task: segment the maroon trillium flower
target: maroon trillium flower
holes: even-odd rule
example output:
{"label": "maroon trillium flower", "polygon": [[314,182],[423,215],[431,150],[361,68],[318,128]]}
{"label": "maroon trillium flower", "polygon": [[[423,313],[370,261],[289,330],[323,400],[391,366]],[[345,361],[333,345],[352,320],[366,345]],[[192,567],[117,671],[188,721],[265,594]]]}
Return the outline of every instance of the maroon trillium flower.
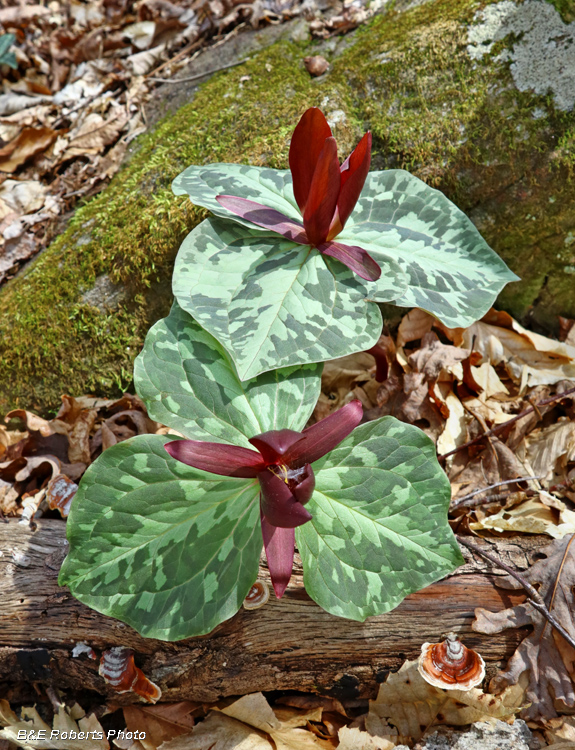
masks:
{"label": "maroon trillium flower", "polygon": [[322,112],[316,107],[307,110],[296,127],[292,137],[289,154],[289,163],[293,181],[294,196],[303,217],[303,224],[274,209],[244,198],[220,194],[215,198],[223,207],[258,226],[274,231],[296,243],[316,247],[322,254],[331,256],[343,263],[362,278],[373,281],[381,277],[381,268],[364,248],[334,242],[334,238],[342,231],[359,197],[369,170],[371,155],[371,133],[366,133],[350,156],[339,166],[336,141]]}
{"label": "maroon trillium flower", "polygon": [[224,476],[244,478],[258,478],[260,485],[260,509],[263,540],[272,582],[277,598],[281,598],[291,577],[295,543],[295,528],[309,521],[313,517],[304,506],[311,498],[316,483],[311,464],[335,448],[360,422],[363,414],[361,401],[355,400],[301,432],[286,429],[267,431],[248,440],[258,451],[232,445],[182,439],[170,442],[164,446],[173,458],[201,470]]}

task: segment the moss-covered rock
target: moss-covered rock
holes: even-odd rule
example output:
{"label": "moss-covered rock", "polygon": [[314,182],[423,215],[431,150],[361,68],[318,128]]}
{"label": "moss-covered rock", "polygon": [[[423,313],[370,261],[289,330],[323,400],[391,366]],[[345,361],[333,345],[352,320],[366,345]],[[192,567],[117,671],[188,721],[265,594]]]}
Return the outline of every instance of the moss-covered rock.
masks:
{"label": "moss-covered rock", "polygon": [[[403,167],[442,190],[471,216],[490,244],[524,280],[504,290],[499,304],[519,317],[553,329],[557,314],[575,317],[575,118],[569,106],[559,108],[552,85],[545,91],[519,90],[515,80],[517,48],[523,37],[501,25],[485,30],[484,3],[479,0],[436,0],[405,11],[390,10],[345,39],[331,39],[321,43],[280,40],[238,68],[219,74],[202,86],[192,100],[142,138],[135,155],[104,192],[77,211],[68,228],[34,264],[0,291],[0,412],[16,406],[46,410],[57,406],[61,392],[110,394],[129,385],[133,362],[149,326],[170,309],[172,263],[182,238],[204,216],[185,199],[172,196],[169,183],[180,170],[193,163],[231,161],[285,168],[291,131],[303,109],[317,104],[328,114],[343,152],[348,151],[366,126],[374,131],[374,168]],[[319,51],[332,60],[331,72],[312,80],[303,67],[303,56]],[[481,47],[478,53],[471,29],[480,29]],[[549,8],[563,24],[558,12],[543,0],[526,0]]]}

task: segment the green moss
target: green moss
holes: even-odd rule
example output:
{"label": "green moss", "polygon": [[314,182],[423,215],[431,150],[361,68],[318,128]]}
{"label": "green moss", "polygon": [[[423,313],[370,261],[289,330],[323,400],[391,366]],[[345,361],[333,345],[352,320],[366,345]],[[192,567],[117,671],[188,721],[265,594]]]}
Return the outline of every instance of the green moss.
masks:
{"label": "green moss", "polygon": [[358,32],[356,44],[334,65],[333,77],[352,93],[352,107],[374,132],[375,168],[401,167],[409,170],[430,184],[440,189],[472,218],[489,243],[524,281],[506,287],[497,303],[519,318],[527,317],[544,329],[555,329],[558,314],[575,316],[575,295],[572,290],[572,277],[566,279],[565,267],[575,262],[574,249],[564,246],[565,235],[575,224],[572,207],[575,202],[575,114],[555,111],[551,98],[517,91],[507,63],[493,60],[513,39],[500,41],[480,62],[470,60],[466,47],[466,31],[481,3],[466,0],[436,0],[407,13],[382,16]]}
{"label": "green moss", "polygon": [[[12,281],[0,294],[0,412],[18,405],[36,409],[56,408],[61,392],[111,395],[129,385],[134,358],[150,325],[170,309],[172,261],[185,234],[204,216],[186,198],[174,198],[169,183],[187,165],[227,160],[286,168],[289,137],[297,118],[308,106],[319,105],[327,114],[339,109],[343,114],[335,130],[342,153],[348,152],[366,126],[374,132],[373,168],[404,167],[443,191],[473,218],[485,238],[524,280],[503,293],[499,303],[520,318],[529,317],[542,326],[553,326],[557,312],[575,318],[574,278],[563,269],[575,266],[575,246],[564,241],[575,224],[572,208],[575,200],[575,120],[573,114],[555,112],[551,99],[516,90],[507,65],[492,59],[506,44],[500,41],[480,63],[470,60],[466,47],[466,28],[484,2],[477,0],[436,0],[405,12],[386,12],[343,42],[298,44],[283,41],[253,57],[249,63],[210,79],[188,104],[139,141],[138,152],[102,194],[77,211],[68,228],[22,277]],[[127,289],[120,306],[101,311],[81,299],[102,276]],[[319,79],[311,79],[301,64],[305,53],[333,54],[331,73]]]}
{"label": "green moss", "polygon": [[574,0],[546,0],[556,8],[565,23],[569,23],[575,20],[575,4]]}
{"label": "green moss", "polygon": [[[319,90],[303,67],[298,46],[282,41],[235,70],[215,77],[200,89],[195,99],[140,140],[138,152],[104,192],[77,211],[66,230],[23,276],[12,281],[1,293],[0,340],[0,412],[19,406],[39,410],[57,408],[62,390],[74,394],[89,392],[108,396],[130,385],[133,361],[151,324],[168,312],[171,301],[171,277],[174,258],[183,237],[205,216],[185,198],[174,198],[170,188],[171,180],[189,164],[223,161],[247,162],[286,168],[289,139],[293,125],[306,107],[319,104],[326,91],[341,109],[344,101],[334,84]],[[102,275],[126,288],[128,294],[116,309],[104,311],[82,302],[82,297]],[[349,145],[357,134],[347,125],[338,128],[338,138]]]}

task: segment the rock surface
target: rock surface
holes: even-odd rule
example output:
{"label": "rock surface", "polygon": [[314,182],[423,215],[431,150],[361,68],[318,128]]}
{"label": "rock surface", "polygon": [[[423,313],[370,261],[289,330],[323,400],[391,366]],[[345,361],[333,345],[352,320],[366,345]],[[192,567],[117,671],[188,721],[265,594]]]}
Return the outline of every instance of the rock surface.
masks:
{"label": "rock surface", "polygon": [[[57,408],[61,392],[111,394],[130,385],[133,361],[151,324],[170,310],[172,263],[182,238],[205,214],[170,193],[170,181],[189,164],[223,160],[285,168],[290,134],[301,113],[309,106],[320,106],[328,116],[343,153],[350,150],[367,127],[374,133],[373,168],[404,167],[441,190],[471,217],[487,240],[523,280],[504,289],[498,304],[524,322],[549,331],[557,330],[557,314],[575,318],[575,139],[573,43],[575,25],[564,0],[507,0],[491,3],[480,0],[429,0],[425,2],[383,3],[382,14],[349,36],[311,42],[305,21],[234,37],[231,44],[207,53],[180,75],[189,76],[250,55],[247,63],[213,76],[198,89],[194,84],[167,84],[160,89],[150,113],[153,120],[165,116],[155,129],[136,142],[131,160],[105,191],[76,212],[67,230],[17,278],[0,289],[0,414],[17,406],[42,410]],[[305,69],[304,57],[320,54],[331,64],[328,72],[314,79]]]}
{"label": "rock surface", "polygon": [[[468,730],[463,732],[447,727],[442,727],[417,745],[417,750],[539,750],[543,747],[533,735],[524,721],[518,719],[511,725],[498,721],[493,724],[485,722],[478,722],[472,725]],[[399,746],[396,750],[408,750],[407,746]]]}

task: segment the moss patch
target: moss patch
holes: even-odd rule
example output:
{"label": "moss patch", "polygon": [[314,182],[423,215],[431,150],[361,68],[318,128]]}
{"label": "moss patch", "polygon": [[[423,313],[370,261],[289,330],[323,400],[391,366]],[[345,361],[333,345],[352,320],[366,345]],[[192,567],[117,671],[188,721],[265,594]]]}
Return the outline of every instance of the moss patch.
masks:
{"label": "moss patch", "polygon": [[[501,42],[479,62],[470,60],[466,47],[466,31],[481,3],[477,0],[437,0],[405,12],[387,12],[344,43],[277,43],[240,67],[214,77],[200,89],[192,101],[141,139],[137,154],[102,194],[77,211],[66,232],[21,276],[0,292],[0,412],[18,406],[42,410],[57,408],[61,392],[112,395],[130,385],[133,360],[150,325],[170,309],[172,264],[182,238],[204,215],[185,198],[173,198],[169,183],[188,164],[227,161],[286,167],[290,133],[301,112],[317,104],[328,114],[337,112],[335,131],[342,153],[349,151],[365,126],[374,131],[374,168],[403,167],[440,189],[472,217],[488,241],[524,280],[501,295],[502,305],[521,318],[531,315],[541,326],[553,325],[557,312],[575,317],[574,276],[564,271],[575,266],[575,243],[565,242],[575,225],[572,207],[575,199],[575,122],[572,113],[556,113],[549,98],[518,92],[506,64],[492,59],[505,45]],[[125,290],[123,299],[113,310],[88,304],[84,295],[103,278]],[[320,79],[310,79],[302,64],[303,55],[318,52],[334,58],[331,72]]]}
{"label": "moss patch", "polygon": [[[185,198],[174,198],[170,188],[171,180],[189,164],[212,162],[248,162],[276,167],[287,167],[287,152],[293,124],[308,106],[318,105],[327,92],[339,109],[346,109],[344,94],[331,82],[320,91],[303,68],[299,47],[282,41],[239,68],[216,77],[203,86],[192,101],[142,139],[139,151],[105,191],[77,211],[66,232],[22,275],[1,291],[2,309],[0,321],[0,413],[17,406],[38,410],[57,408],[62,392],[112,395],[130,385],[133,361],[151,324],[168,312],[171,302],[171,277],[174,258],[183,237],[205,216]],[[82,297],[103,275],[126,289],[124,301],[114,310],[104,311],[82,301]],[[360,131],[350,116],[336,129],[339,140],[349,147]]]}

